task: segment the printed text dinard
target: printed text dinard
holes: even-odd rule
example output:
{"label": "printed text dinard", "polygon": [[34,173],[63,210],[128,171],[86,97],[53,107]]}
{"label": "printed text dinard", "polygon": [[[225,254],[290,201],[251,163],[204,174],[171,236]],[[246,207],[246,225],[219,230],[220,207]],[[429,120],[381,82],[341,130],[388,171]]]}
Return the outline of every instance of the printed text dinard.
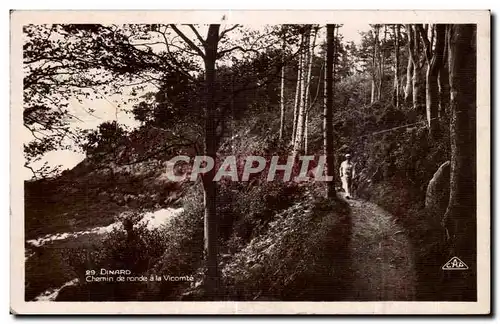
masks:
{"label": "printed text dinard", "polygon": [[[274,181],[279,173],[283,181],[333,181],[333,176],[325,175],[326,167],[326,156],[318,156],[307,155],[301,156],[296,159],[292,156],[287,156],[286,161],[278,156],[274,156],[266,158],[261,156],[248,156],[243,159],[232,156],[227,156],[217,168],[213,157],[205,156],[196,156],[192,162],[189,156],[182,155],[174,157],[168,161],[166,174],[168,179],[175,182],[188,180],[191,181],[196,181],[199,175],[207,174],[211,171],[217,171],[213,177],[212,181],[219,181],[222,179],[228,179],[232,181],[249,181],[252,175],[267,171],[267,181]],[[175,168],[181,164],[188,165],[188,168]],[[294,177],[291,176],[295,173]]]}

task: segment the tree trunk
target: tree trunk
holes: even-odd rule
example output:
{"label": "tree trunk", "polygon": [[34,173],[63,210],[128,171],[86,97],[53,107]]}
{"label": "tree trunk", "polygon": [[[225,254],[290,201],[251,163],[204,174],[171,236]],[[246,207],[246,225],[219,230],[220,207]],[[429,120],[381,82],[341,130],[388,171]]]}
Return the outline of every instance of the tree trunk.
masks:
{"label": "tree trunk", "polygon": [[375,40],[376,30],[374,26],[374,41],[372,55],[371,79],[371,97],[370,102],[372,105],[375,101],[377,96],[376,90],[376,86],[377,66],[377,43]]}
{"label": "tree trunk", "polygon": [[326,116],[327,94],[327,73],[326,69],[327,59],[326,38],[326,35],[325,37],[325,50],[323,54],[323,70],[324,68],[322,79],[320,78],[318,81],[318,87],[320,86],[320,82],[322,81],[323,83],[323,106],[322,104],[323,111],[321,116],[322,120],[321,127],[321,132],[324,144],[325,146],[326,132],[325,124],[326,120]]}
{"label": "tree trunk", "polygon": [[448,61],[448,37],[445,36],[445,42],[443,50],[443,63],[439,72],[438,80],[439,84],[439,116],[440,120],[444,120],[443,119],[447,114],[449,106],[450,98],[450,91]]}
{"label": "tree trunk", "polygon": [[334,177],[332,181],[327,182],[327,198],[336,198],[335,183],[335,168],[334,157],[333,134],[333,74],[334,52],[334,37],[335,25],[328,24],[327,27],[327,48],[326,57],[325,90],[326,96],[324,108],[324,153],[326,157],[326,175]]}
{"label": "tree trunk", "polygon": [[397,109],[399,109],[400,94],[399,93],[399,40],[399,31],[400,27],[398,23],[394,28],[393,26],[395,38],[395,64],[394,69],[395,67],[394,84],[394,104]]}
{"label": "tree trunk", "polygon": [[305,124],[304,141],[304,155],[307,155],[308,153],[308,132],[309,112],[306,112],[305,119]]}
{"label": "tree trunk", "polygon": [[370,98],[371,96],[370,103],[372,103],[373,104],[375,100],[376,94],[376,88],[375,81],[374,77],[372,77],[371,82],[371,94]]}
{"label": "tree trunk", "polygon": [[380,100],[381,96],[380,94],[381,92],[381,85],[382,73],[381,75],[382,67],[381,51],[379,39],[380,31],[380,27],[376,27],[376,31],[375,35],[376,35],[375,39],[375,43],[377,48],[377,71],[376,92],[376,100]]}
{"label": "tree trunk", "polygon": [[[307,109],[306,105],[307,91],[306,87],[307,79],[307,71],[303,71],[303,76],[301,80],[301,96],[300,103],[298,112],[298,116],[296,133],[293,151],[294,156],[298,154],[302,150],[304,142],[305,120],[306,111]],[[308,26],[305,35],[305,40],[304,55],[302,64],[304,68],[308,66],[309,53],[310,37],[310,26]]]}
{"label": "tree trunk", "polygon": [[431,138],[437,136],[439,131],[439,95],[438,78],[439,72],[442,68],[443,64],[443,58],[445,42],[446,27],[442,24],[435,25],[436,35],[436,41],[435,48],[432,59],[428,66],[427,93],[426,91],[427,116],[430,134]]}
{"label": "tree trunk", "polygon": [[[303,54],[302,52],[299,56],[298,64],[297,77],[297,83],[295,97],[293,120],[293,128],[291,142],[293,146],[295,144],[295,140],[297,127],[298,116],[298,112],[300,105],[301,95],[301,84],[303,76],[303,68],[302,64],[303,60]],[[302,47],[303,45],[303,37],[302,35],[301,46]]]}
{"label": "tree trunk", "polygon": [[[206,292],[210,299],[217,299],[219,291],[219,281],[220,279],[218,265],[218,222],[216,208],[216,198],[217,186],[213,179],[215,175],[215,168],[202,175],[202,179],[204,190],[204,203],[205,207],[204,218],[204,243],[207,271],[205,283]],[[206,104],[205,117],[205,141],[204,154],[215,161],[217,148],[216,129],[216,118],[217,110],[215,104],[215,89],[216,71],[215,66],[219,36],[219,31],[220,25],[213,24],[209,26],[208,34],[205,46],[205,56],[204,60],[205,70],[205,100]]]}
{"label": "tree trunk", "polygon": [[380,76],[378,65],[379,61],[380,63],[379,56],[379,26],[375,24],[374,29],[374,42],[372,62],[372,77],[371,84],[372,88],[371,95],[371,103],[379,99],[379,94],[380,90],[378,80]]}
{"label": "tree trunk", "polygon": [[408,40],[408,46],[407,44],[408,50],[408,59],[406,77],[405,96],[404,100],[406,104],[410,104],[412,101],[412,88],[413,68],[413,63],[412,56],[410,48],[410,43]]}
{"label": "tree trunk", "polygon": [[420,58],[419,47],[419,38],[414,29],[412,25],[407,25],[409,36],[410,56],[413,62],[412,63],[413,67],[412,84],[413,106],[416,111],[420,113],[425,114],[425,82],[422,75],[422,70],[423,64]]}
{"label": "tree trunk", "polygon": [[436,28],[436,24],[433,24],[431,28],[431,32],[430,47],[432,50],[434,47],[434,39],[436,31],[435,28]]}
{"label": "tree trunk", "polygon": [[423,25],[416,25],[424,45],[425,51],[425,55],[427,62],[426,85],[426,114],[430,137],[435,139],[438,135],[439,129],[438,110],[439,112],[439,99],[438,76],[440,70],[443,63],[443,53],[445,41],[445,25],[439,24],[430,30],[432,32],[436,31],[436,45],[434,51],[432,48],[432,42],[429,43],[428,36],[422,26]]}
{"label": "tree trunk", "polygon": [[377,99],[380,101],[382,96],[383,88],[383,82],[384,76],[385,70],[384,72],[385,66],[385,48],[387,32],[387,25],[384,25],[384,39],[382,43],[381,44],[381,49],[379,49],[379,70],[378,91],[378,95]]}
{"label": "tree trunk", "polygon": [[416,111],[422,114],[425,114],[426,107],[425,100],[425,81],[422,74],[422,68],[418,66],[421,64],[413,64],[412,86],[413,102],[413,106]]}
{"label": "tree trunk", "polygon": [[[326,68],[328,61],[327,52],[327,38],[325,41],[325,48],[323,60],[324,62],[324,69],[325,69],[323,77],[323,107],[322,124],[323,144],[324,152],[326,155],[326,149],[327,127],[327,116],[328,94],[328,89],[327,85],[328,81],[328,69]],[[334,27],[332,28],[335,28],[335,24]]]}
{"label": "tree trunk", "polygon": [[333,53],[333,66],[332,70],[333,74],[332,81],[332,103],[335,96],[336,74],[336,66],[338,54],[338,49],[337,45],[338,39],[338,34],[340,26],[339,24],[338,26],[334,24],[335,30],[334,36]]}
{"label": "tree trunk", "polygon": [[308,52],[309,57],[308,58],[307,77],[306,77],[305,106],[308,111],[311,107],[310,108],[311,103],[310,88],[312,76],[312,68],[314,56],[314,49],[317,36],[317,28],[315,28],[315,31],[312,43]]}
{"label": "tree trunk", "polygon": [[285,116],[285,98],[284,94],[285,82],[285,61],[284,54],[285,46],[285,42],[283,42],[282,62],[281,75],[281,79],[280,100],[280,121],[279,138],[280,142],[282,141],[284,133]]}
{"label": "tree trunk", "polygon": [[312,44],[310,48],[309,53],[307,73],[305,93],[305,101],[304,106],[306,110],[305,113],[303,132],[304,132],[303,139],[304,137],[304,154],[307,155],[308,147],[308,132],[309,112],[312,107],[310,92],[310,88],[312,76],[312,69],[314,54],[314,49],[317,36],[318,28],[315,28],[314,36],[313,39]]}
{"label": "tree trunk", "polygon": [[425,115],[426,111],[426,72],[424,71],[424,67],[426,63],[425,55],[422,53],[421,46],[419,38],[415,32],[415,42],[416,42],[415,46],[418,63],[416,65],[418,73],[417,72],[416,87],[417,91],[416,102],[416,109]]}
{"label": "tree trunk", "polygon": [[317,33],[317,29],[315,29],[315,33],[313,38],[312,45],[310,40],[311,36],[312,25],[309,30],[308,43],[308,47],[309,47],[308,51],[307,66],[307,73],[305,83],[304,107],[305,110],[304,115],[304,126],[302,127],[303,135],[301,136],[304,140],[304,152],[307,152],[306,145],[306,136],[308,119],[308,115],[310,108],[311,102],[310,89],[312,74],[312,66],[314,54],[314,49]]}
{"label": "tree trunk", "polygon": [[465,24],[458,24],[448,27],[450,80],[451,100],[450,104],[451,112],[450,134],[451,150],[451,168],[449,204],[443,220],[443,225],[446,229],[448,241],[450,245],[450,255],[458,257],[469,266],[469,271],[462,271],[458,274],[448,274],[449,276],[454,275],[452,286],[467,288],[456,289],[454,298],[458,300],[469,300],[476,297],[476,189],[476,29],[475,25]]}

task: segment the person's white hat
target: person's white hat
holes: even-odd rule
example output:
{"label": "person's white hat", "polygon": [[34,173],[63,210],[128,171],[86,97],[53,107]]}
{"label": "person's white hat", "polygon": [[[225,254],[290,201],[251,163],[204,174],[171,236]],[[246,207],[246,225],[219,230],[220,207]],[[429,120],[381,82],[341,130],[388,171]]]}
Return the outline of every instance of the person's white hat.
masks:
{"label": "person's white hat", "polygon": [[345,157],[351,157],[351,155],[349,154],[345,154]]}

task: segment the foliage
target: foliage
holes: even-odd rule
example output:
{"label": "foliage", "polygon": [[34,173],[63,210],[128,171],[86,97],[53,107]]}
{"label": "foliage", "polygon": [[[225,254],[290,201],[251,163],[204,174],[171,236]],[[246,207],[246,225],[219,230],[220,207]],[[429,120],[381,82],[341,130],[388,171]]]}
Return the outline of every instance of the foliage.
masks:
{"label": "foliage", "polygon": [[[159,260],[148,270],[148,274],[179,276],[196,276],[199,268],[202,267],[203,255],[203,221],[204,211],[202,200],[201,188],[197,187],[183,198],[184,212],[179,215],[169,223],[165,229],[168,234],[164,239],[167,247],[164,251]],[[148,300],[179,300],[183,292],[190,284],[194,284],[194,282],[184,281],[163,281],[159,283],[149,283],[147,288],[143,293],[143,299]]]}
{"label": "foliage", "polygon": [[[25,151],[29,163],[42,153],[69,145],[73,141],[79,140],[80,135],[69,129],[69,122],[79,119],[69,111],[69,103],[75,99],[81,103],[83,98],[97,98],[116,93],[122,93],[123,84],[132,83],[138,77],[137,73],[143,71],[161,70],[165,64],[160,57],[132,46],[125,30],[114,27],[98,25],[55,25],[27,25],[23,27],[25,38],[23,49],[24,76],[23,85],[23,110],[24,126],[33,134],[33,141],[27,146],[36,147],[38,150],[29,149]],[[90,114],[94,110],[86,109]]]}
{"label": "foliage", "polygon": [[[55,24],[51,25],[27,25],[23,28],[25,39],[23,47],[24,79],[24,124],[32,132],[35,142],[44,141],[44,145],[36,145],[37,149],[27,150],[27,158],[33,158],[42,153],[68,144],[68,140],[77,140],[81,135],[73,133],[67,126],[75,118],[67,108],[73,99],[82,103],[82,98],[105,98],[109,95],[118,94],[123,95],[129,90],[132,97],[155,86],[160,90],[155,95],[155,104],[137,99],[134,114],[142,122],[154,122],[157,127],[167,127],[178,124],[178,119],[191,125],[202,125],[200,98],[203,83],[201,63],[202,50],[196,53],[178,35],[183,32],[174,25],[153,24],[100,25],[96,24]],[[258,83],[268,82],[270,70],[276,69],[272,57],[266,54],[274,52],[281,47],[281,38],[292,46],[297,39],[293,26],[278,30],[270,27],[262,32],[234,25],[220,32],[220,49],[216,57],[226,65],[241,65],[254,68],[253,75],[260,74]],[[245,82],[234,91],[243,92],[254,86],[243,80],[237,79]],[[236,42],[227,35],[237,29],[243,36]],[[201,36],[193,44],[203,50]],[[245,58],[235,60],[234,53],[243,52]],[[222,95],[227,87],[218,82]],[[246,76],[244,68],[239,75]],[[83,107],[91,114],[94,110]]]}
{"label": "foliage", "polygon": [[235,300],[341,300],[344,281],[348,268],[347,246],[349,241],[350,230],[348,210],[344,203],[321,200],[310,196],[275,215],[266,232],[254,237],[242,250],[233,255],[228,263],[224,266],[223,273],[226,289],[226,299]]}
{"label": "foliage", "polygon": [[101,269],[112,270],[127,270],[131,272],[130,276],[141,277],[159,258],[167,247],[165,239],[166,233],[164,229],[148,229],[146,223],[138,223],[141,215],[137,211],[121,215],[121,226],[110,232],[100,245],[90,249],[73,251],[67,255],[66,263],[71,267],[73,273],[79,280],[79,285],[62,290],[58,296],[58,300],[70,300],[93,301],[101,300],[106,301],[134,300],[143,287],[144,282],[86,282],[88,271],[95,270],[95,277],[101,277]]}
{"label": "foliage", "polygon": [[126,130],[120,125],[116,121],[104,122],[98,126],[98,130],[86,130],[86,137],[85,141],[81,145],[82,149],[88,154],[86,155],[91,155],[99,152],[102,153],[109,153],[121,143],[125,138],[127,134]]}
{"label": "foliage", "polygon": [[[293,204],[301,195],[304,190],[295,183],[275,181],[271,182],[254,180],[249,184],[244,184],[232,182],[223,182],[220,186],[219,202],[220,210],[219,218],[220,220],[220,236],[223,241],[231,239],[246,243],[253,237],[266,230],[269,223],[274,218],[277,213]],[[228,246],[228,250],[235,251],[238,246]]]}

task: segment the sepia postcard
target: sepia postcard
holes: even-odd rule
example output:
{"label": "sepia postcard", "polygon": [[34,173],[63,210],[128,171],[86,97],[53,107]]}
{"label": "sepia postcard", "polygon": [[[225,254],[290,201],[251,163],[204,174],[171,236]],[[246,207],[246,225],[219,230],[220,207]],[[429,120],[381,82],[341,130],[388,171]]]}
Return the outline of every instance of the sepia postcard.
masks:
{"label": "sepia postcard", "polygon": [[11,314],[470,314],[487,315],[491,313],[490,204],[490,11],[478,11],[108,11],[10,11],[11,138]]}

